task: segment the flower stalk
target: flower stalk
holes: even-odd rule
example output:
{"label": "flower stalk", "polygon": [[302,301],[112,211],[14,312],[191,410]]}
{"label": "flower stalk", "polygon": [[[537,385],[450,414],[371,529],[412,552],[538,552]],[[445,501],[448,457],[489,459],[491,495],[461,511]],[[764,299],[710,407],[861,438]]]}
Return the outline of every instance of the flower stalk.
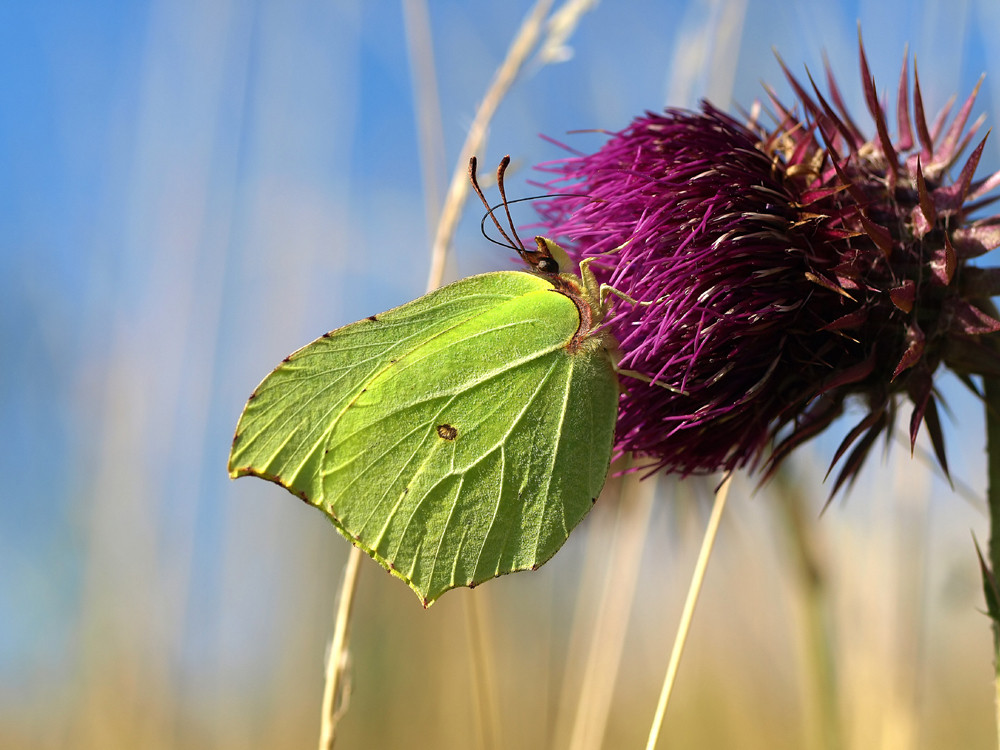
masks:
{"label": "flower stalk", "polygon": [[990,618],[993,634],[995,697],[995,706],[998,742],[1000,747],[1000,590],[994,573],[1000,569],[1000,378],[985,377],[983,382],[984,392],[988,466],[987,499],[990,527],[990,535],[987,550],[988,560],[984,560],[977,544],[987,614]]}

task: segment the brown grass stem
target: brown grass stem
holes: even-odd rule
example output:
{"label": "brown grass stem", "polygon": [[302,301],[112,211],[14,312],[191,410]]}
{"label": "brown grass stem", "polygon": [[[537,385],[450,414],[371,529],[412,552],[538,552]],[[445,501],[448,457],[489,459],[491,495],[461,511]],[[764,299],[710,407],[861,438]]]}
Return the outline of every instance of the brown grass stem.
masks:
{"label": "brown grass stem", "polygon": [[728,494],[731,481],[731,474],[723,482],[716,495],[686,599],[661,692],[645,750],[654,750],[658,740],[665,714],[673,688],[686,641],[715,541]]}

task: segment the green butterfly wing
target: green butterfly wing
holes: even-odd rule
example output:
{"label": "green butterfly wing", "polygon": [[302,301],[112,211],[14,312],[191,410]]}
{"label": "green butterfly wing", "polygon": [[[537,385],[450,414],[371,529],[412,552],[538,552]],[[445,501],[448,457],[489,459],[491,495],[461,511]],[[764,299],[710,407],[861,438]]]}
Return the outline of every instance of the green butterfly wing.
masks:
{"label": "green butterfly wing", "polygon": [[291,355],[263,381],[250,398],[237,427],[229,462],[231,476],[256,475],[276,482],[323,510],[344,535],[409,584],[426,606],[451,587],[472,586],[507,572],[538,567],[555,553],[592,506],[604,484],[610,460],[618,397],[617,377],[601,338],[582,332],[580,307],[547,277],[520,272],[496,272],[464,279],[388,312],[335,330]]}

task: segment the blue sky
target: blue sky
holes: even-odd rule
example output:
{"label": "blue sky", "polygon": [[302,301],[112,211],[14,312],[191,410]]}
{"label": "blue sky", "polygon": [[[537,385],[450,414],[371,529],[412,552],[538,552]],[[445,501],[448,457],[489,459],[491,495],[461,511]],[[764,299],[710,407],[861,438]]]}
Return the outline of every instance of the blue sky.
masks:
{"label": "blue sky", "polygon": [[[195,661],[227,635],[236,662],[269,620],[237,625],[235,613],[255,609],[281,584],[266,555],[247,557],[264,590],[233,603],[225,599],[220,548],[246,523],[254,540],[282,517],[272,487],[230,482],[224,470],[231,432],[247,394],[281,357],[325,331],[422,294],[429,252],[425,179],[444,185],[479,100],[528,4],[431,2],[431,24],[441,112],[440,159],[422,165],[404,20],[398,4],[357,2],[13,2],[0,4],[0,345],[5,353],[0,381],[0,674],[24,674],[44,663],[57,672],[72,656],[80,622],[104,622],[87,601],[122,601],[148,586],[164,587],[183,599],[177,651]],[[984,70],[990,73],[976,108],[994,119],[1000,75],[999,15],[989,2],[789,2],[714,2],[673,1],[600,4],[572,37],[572,60],[529,70],[497,113],[481,162],[490,165],[509,152],[519,169],[507,189],[512,196],[531,195],[529,166],[560,155],[539,133],[592,149],[598,136],[565,134],[576,129],[618,129],[646,109],[693,105],[706,94],[724,108],[752,103],[764,78],[786,93],[770,48],[777,48],[793,70],[820,70],[824,47],[855,110],[860,111],[855,26],[860,18],[880,91],[894,88],[905,43],[920,60],[925,97],[935,109],[955,90],[964,96]],[[479,209],[470,205],[456,238],[450,277],[504,267],[509,259],[478,236]],[[984,173],[1000,166],[997,138],[993,138],[979,167]],[[958,473],[978,471],[977,448],[955,458]],[[202,618],[227,622],[211,636],[201,631]],[[956,394],[960,417],[975,404]]]}

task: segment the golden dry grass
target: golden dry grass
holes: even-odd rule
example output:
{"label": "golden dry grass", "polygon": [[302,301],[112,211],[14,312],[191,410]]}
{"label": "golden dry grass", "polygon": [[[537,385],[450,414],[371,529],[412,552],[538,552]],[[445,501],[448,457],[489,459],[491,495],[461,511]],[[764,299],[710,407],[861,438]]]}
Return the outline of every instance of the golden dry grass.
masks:
{"label": "golden dry grass", "polygon": [[[16,568],[18,585],[35,597],[73,596],[67,642],[52,659],[2,678],[0,748],[314,748],[318,736],[325,653],[348,546],[319,514],[263,482],[222,483],[224,434],[256,377],[341,309],[353,313],[360,300],[350,286],[375,270],[383,289],[420,293],[409,277],[426,270],[430,235],[417,231],[420,200],[395,200],[418,189],[418,178],[378,196],[389,208],[375,248],[351,222],[347,190],[327,192],[271,169],[240,183],[240,165],[275,152],[240,152],[266,136],[287,147],[309,127],[292,119],[253,117],[280,58],[299,42],[281,37],[291,12],[266,4],[248,18],[226,5],[202,11],[159,3],[151,11],[140,104],[129,143],[108,167],[120,192],[126,261],[143,267],[136,296],[113,294],[103,348],[73,373],[73,404],[81,413],[72,460],[80,478],[67,505],[78,546],[59,550],[79,572],[78,587],[52,584],[34,559]],[[780,479],[759,492],[743,477],[735,482],[659,747],[884,750],[994,747],[991,647],[969,532],[987,534],[982,511],[953,495],[925,464],[896,449],[885,466],[869,468],[847,500],[835,502],[820,519],[826,490],[819,482],[829,445],[806,450]],[[708,510],[711,481],[612,482],[603,500],[558,556],[541,570],[450,594],[424,612],[406,587],[363,559],[349,647],[347,713],[338,728],[338,748],[615,748],[644,746]],[[690,4],[675,14],[689,32],[663,79],[679,104],[692,91],[729,104],[741,64],[740,31],[754,3]],[[424,194],[440,195],[445,147],[457,138],[433,131],[472,119],[474,98],[443,117],[428,76],[436,69],[426,55],[446,42],[420,36],[425,5],[407,2],[416,98],[429,107],[419,118]],[[316,39],[306,50],[330,70],[314,90],[317,108],[338,107],[331,163],[348,163],[358,103],[350,95],[364,49],[353,38],[364,21],[361,3],[336,11],[336,65],[320,55]],[[189,142],[191,171],[177,169],[157,124],[172,96],[201,97]],[[975,403],[960,399],[957,473],[981,489],[980,422]],[[201,86],[171,88],[164,77],[176,52],[169,32],[189,34]],[[618,96],[598,68],[580,79],[579,98],[596,89]],[[224,107],[246,113],[241,132],[216,131]],[[437,29],[470,28],[463,13],[444,10]],[[825,12],[797,9],[806,37]],[[91,280],[96,306],[102,288],[99,270]],[[430,198],[427,225],[440,214]]]}

